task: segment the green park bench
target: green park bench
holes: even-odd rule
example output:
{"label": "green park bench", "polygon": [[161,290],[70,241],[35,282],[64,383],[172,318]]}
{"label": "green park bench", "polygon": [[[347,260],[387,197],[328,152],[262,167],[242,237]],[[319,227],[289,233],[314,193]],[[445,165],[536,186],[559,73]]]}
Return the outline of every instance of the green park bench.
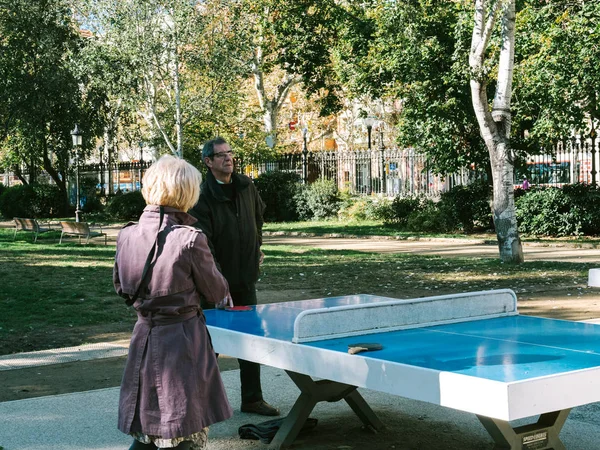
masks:
{"label": "green park bench", "polygon": [[38,235],[53,230],[49,224],[40,224],[37,219],[27,218],[19,218],[15,217],[13,219],[15,223],[15,229],[14,233],[13,240],[16,239],[17,232],[22,231],[31,232],[33,236],[33,240],[34,244],[37,241]]}
{"label": "green park bench", "polygon": [[93,230],[87,222],[60,221],[62,231],[60,239],[59,244],[63,242],[62,241],[64,236],[75,236],[79,237],[79,243],[81,243],[81,238],[85,237],[86,241],[85,244],[89,243],[90,238],[104,236],[104,242],[107,246],[107,234],[103,232],[101,226],[96,226],[97,230]]}

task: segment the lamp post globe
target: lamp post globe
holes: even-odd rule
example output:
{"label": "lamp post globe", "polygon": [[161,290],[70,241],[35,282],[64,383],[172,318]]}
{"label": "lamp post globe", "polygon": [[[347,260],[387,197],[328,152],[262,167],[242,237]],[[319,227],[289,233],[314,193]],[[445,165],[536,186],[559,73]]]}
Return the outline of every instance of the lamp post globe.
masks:
{"label": "lamp post globe", "polygon": [[368,137],[368,150],[370,151],[372,148],[372,141],[371,137],[372,129],[375,124],[376,120],[376,118],[372,116],[368,116],[362,120],[367,129]]}

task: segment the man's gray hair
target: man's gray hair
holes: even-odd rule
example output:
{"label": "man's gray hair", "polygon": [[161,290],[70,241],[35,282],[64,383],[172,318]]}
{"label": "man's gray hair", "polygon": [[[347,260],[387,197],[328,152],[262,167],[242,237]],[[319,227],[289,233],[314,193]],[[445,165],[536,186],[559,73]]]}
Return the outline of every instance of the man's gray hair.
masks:
{"label": "man's gray hair", "polygon": [[219,136],[215,138],[210,140],[205,143],[202,149],[202,158],[212,157],[214,154],[214,147],[217,145],[227,144],[228,142],[223,138]]}

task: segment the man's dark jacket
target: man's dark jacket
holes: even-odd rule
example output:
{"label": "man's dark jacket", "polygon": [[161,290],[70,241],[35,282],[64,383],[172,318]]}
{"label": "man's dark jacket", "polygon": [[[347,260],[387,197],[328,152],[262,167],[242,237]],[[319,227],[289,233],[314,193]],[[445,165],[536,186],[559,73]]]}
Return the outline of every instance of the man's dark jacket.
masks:
{"label": "man's dark jacket", "polygon": [[234,183],[235,197],[233,201],[226,197],[221,186],[209,170],[205,180],[202,184],[200,197],[197,204],[189,213],[199,220],[195,225],[203,231],[208,238],[216,260],[232,292],[252,289],[259,276],[260,247],[262,243],[262,236],[263,216],[265,205],[250,178],[240,174],[232,173],[232,182]]}

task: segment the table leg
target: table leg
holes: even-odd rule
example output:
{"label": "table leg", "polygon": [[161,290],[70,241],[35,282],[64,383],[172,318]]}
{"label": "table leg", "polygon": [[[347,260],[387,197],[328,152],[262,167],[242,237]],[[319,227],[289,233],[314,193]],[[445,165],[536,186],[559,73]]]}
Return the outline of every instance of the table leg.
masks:
{"label": "table leg", "polygon": [[513,428],[509,422],[482,416],[477,416],[480,421],[491,436],[495,443],[494,450],[567,450],[559,437],[560,432],[570,412],[570,408],[564,410],[542,414],[536,423]]}
{"label": "table leg", "polygon": [[372,430],[380,429],[383,425],[370,407],[354,386],[327,380],[321,380],[315,381],[309,376],[289,371],[285,371],[302,392],[270,444],[270,449],[280,449],[291,445],[299,433],[317,403],[323,401],[334,402],[344,399],[361,420],[366,427]]}

